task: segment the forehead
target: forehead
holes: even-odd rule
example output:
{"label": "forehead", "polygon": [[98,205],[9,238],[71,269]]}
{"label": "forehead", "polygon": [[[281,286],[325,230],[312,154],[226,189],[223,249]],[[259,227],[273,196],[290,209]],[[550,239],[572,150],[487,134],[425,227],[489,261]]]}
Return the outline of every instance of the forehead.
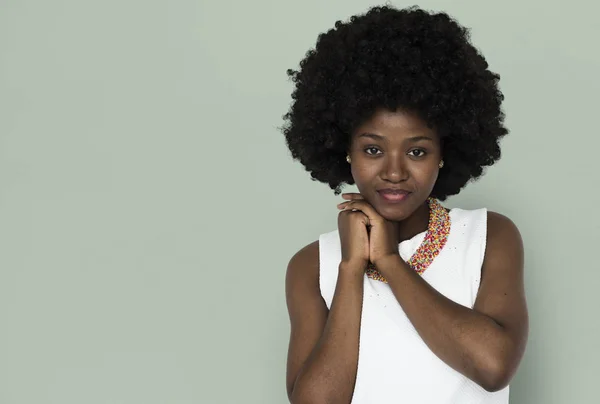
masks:
{"label": "forehead", "polygon": [[416,113],[406,110],[399,109],[395,111],[391,111],[386,109],[380,108],[375,111],[371,116],[356,128],[354,135],[356,136],[365,133],[372,133],[387,137],[393,136],[428,135],[432,137],[436,137],[435,130],[428,127],[426,122],[422,119]]}

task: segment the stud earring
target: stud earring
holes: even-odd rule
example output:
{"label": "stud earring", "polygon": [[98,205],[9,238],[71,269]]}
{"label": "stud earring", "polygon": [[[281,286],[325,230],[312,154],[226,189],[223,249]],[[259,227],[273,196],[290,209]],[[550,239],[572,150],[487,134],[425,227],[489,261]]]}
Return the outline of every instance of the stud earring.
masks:
{"label": "stud earring", "polygon": [[348,163],[351,163],[351,159],[349,155],[347,155],[346,160]]}
{"label": "stud earring", "polygon": [[444,162],[442,159],[439,164],[439,168],[443,168],[444,164]]}

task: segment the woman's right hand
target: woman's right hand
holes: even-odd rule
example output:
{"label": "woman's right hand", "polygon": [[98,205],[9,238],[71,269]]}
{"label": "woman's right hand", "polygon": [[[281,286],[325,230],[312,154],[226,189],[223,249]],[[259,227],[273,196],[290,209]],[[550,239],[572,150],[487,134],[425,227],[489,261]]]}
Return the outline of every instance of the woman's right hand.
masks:
{"label": "woman's right hand", "polygon": [[368,218],[362,211],[358,210],[354,211],[350,209],[339,211],[338,218],[338,228],[341,245],[341,264],[347,266],[363,273],[367,266],[369,261],[369,237],[368,230],[369,222]]}

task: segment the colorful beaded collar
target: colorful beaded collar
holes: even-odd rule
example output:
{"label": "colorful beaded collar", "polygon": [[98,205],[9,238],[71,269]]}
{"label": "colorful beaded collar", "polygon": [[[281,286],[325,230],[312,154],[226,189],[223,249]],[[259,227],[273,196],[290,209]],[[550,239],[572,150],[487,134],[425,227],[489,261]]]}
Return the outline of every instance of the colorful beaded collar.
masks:
{"label": "colorful beaded collar", "polygon": [[[446,243],[450,230],[451,223],[448,211],[434,198],[428,198],[428,203],[430,211],[428,229],[422,243],[408,261],[407,263],[417,274],[422,274],[433,261],[440,252]],[[375,268],[373,264],[369,264],[365,272],[369,278],[387,283],[387,281]]]}

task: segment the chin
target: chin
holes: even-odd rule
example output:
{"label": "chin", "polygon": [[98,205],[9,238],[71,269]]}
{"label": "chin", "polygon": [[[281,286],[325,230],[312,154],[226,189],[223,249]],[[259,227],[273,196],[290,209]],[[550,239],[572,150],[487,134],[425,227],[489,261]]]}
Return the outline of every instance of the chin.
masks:
{"label": "chin", "polygon": [[396,214],[390,214],[382,215],[386,220],[391,221],[399,222],[404,220],[410,216],[410,214],[403,213],[400,213]]}
{"label": "chin", "polygon": [[421,205],[421,203],[415,203],[415,201],[420,200],[415,194],[411,194],[406,201],[395,203],[387,203],[383,201],[377,196],[376,204],[371,204],[379,214],[387,220],[396,221],[401,221],[406,219],[412,215]]}
{"label": "chin", "polygon": [[392,221],[400,221],[404,220],[409,217],[412,211],[406,209],[406,207],[394,206],[380,207],[382,206],[374,206],[375,209],[384,219]]}

